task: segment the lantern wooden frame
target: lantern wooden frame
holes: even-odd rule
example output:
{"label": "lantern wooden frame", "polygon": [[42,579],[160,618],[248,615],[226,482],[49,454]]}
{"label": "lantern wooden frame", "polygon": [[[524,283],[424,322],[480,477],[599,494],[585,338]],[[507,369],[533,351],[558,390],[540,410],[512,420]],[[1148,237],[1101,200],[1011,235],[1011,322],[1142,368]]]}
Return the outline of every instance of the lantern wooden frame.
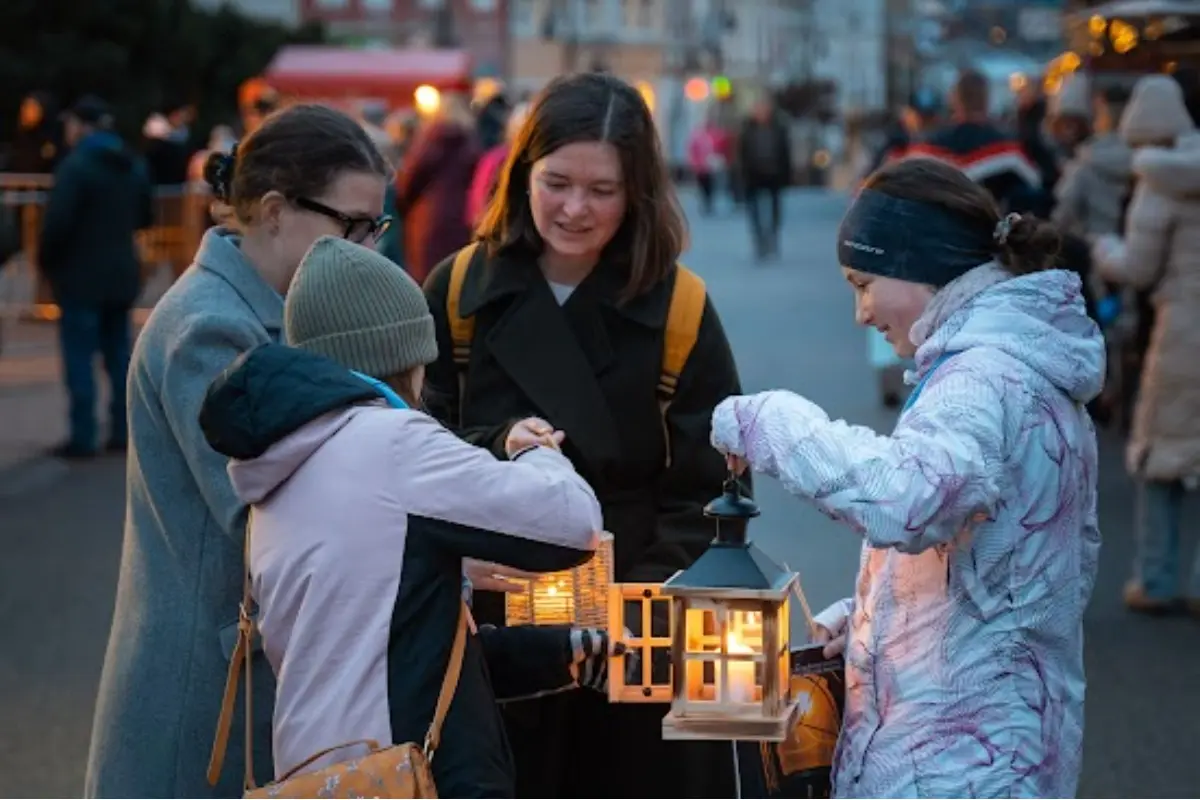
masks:
{"label": "lantern wooden frame", "polygon": [[[663,721],[664,739],[784,741],[797,705],[790,686],[790,595],[798,576],[789,572],[780,583],[769,589],[715,588],[664,585],[662,594],[673,597],[672,664],[673,679],[671,709]],[[758,615],[760,630],[748,643],[751,653],[731,653],[731,635],[747,638],[751,615]],[[745,668],[737,665],[752,663],[749,699],[735,699],[734,683],[745,684]],[[706,681],[705,663],[713,663],[712,683]],[[712,629],[705,631],[705,616],[711,613]],[[732,680],[733,673],[740,673],[739,680]]]}
{"label": "lantern wooden frame", "polygon": [[[622,642],[626,647],[625,654],[610,656],[608,672],[608,698],[611,703],[670,703],[672,695],[672,682],[669,674],[666,683],[654,683],[653,678],[653,654],[656,649],[670,650],[673,645],[672,633],[675,627],[674,604],[662,595],[661,584],[624,583],[612,585],[609,592],[608,629],[610,642]],[[655,601],[666,604],[669,614],[668,629],[665,636],[655,636],[652,619]],[[627,603],[637,603],[639,607],[639,636],[632,635],[625,611]],[[626,683],[627,669],[631,659],[636,659],[632,668],[640,672],[641,681]]]}
{"label": "lantern wooden frame", "polygon": [[524,586],[524,590],[505,593],[506,624],[511,626],[527,624],[538,625],[569,625],[607,629],[610,609],[609,591],[613,581],[614,564],[612,535],[606,532],[599,534],[599,544],[594,556],[585,563],[572,569],[539,575],[530,579],[509,579]]}

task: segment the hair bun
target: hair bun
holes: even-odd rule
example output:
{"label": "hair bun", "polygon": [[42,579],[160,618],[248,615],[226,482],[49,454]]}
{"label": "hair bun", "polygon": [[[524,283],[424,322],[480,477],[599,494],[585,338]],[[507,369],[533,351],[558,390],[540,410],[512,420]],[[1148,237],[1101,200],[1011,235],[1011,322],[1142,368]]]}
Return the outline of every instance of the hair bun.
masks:
{"label": "hair bun", "polygon": [[236,161],[236,145],[233,153],[211,152],[206,159],[203,171],[203,177],[210,187],[215,197],[222,202],[229,202],[231,195],[232,182]]}
{"label": "hair bun", "polygon": [[1014,274],[1026,274],[1052,268],[1061,246],[1061,237],[1054,225],[1029,214],[1010,213],[997,224],[994,236],[1000,261]]}

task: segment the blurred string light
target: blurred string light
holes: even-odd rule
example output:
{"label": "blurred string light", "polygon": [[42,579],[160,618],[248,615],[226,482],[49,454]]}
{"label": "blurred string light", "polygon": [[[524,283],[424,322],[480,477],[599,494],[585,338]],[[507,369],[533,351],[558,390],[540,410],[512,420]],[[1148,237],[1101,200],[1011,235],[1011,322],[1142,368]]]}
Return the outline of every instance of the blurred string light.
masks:
{"label": "blurred string light", "polygon": [[694,102],[701,102],[711,97],[717,100],[725,100],[731,97],[733,93],[733,86],[731,80],[722,74],[708,79],[700,77],[693,77],[684,84],[684,94],[687,99]]}
{"label": "blurred string light", "polygon": [[418,86],[414,92],[414,99],[416,108],[422,115],[431,115],[435,113],[440,105],[440,92],[434,87],[425,83],[424,85]]}
{"label": "blurred string light", "polygon": [[702,78],[696,77],[688,80],[685,85],[684,89],[685,97],[689,100],[695,102],[699,102],[708,98],[710,91],[709,83]]}
{"label": "blurred string light", "polygon": [[1139,38],[1137,29],[1132,25],[1123,21],[1113,19],[1109,25],[1109,37],[1116,54],[1126,54],[1138,45]]}
{"label": "blurred string light", "polygon": [[1082,60],[1078,53],[1067,51],[1052,60],[1047,67],[1043,83],[1043,89],[1046,94],[1052,95],[1058,92],[1067,78],[1081,67]]}

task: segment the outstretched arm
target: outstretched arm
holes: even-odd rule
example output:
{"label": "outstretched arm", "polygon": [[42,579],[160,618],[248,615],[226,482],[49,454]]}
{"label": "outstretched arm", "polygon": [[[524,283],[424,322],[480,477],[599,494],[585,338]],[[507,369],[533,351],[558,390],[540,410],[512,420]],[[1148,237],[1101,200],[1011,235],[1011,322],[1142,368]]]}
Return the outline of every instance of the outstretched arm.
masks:
{"label": "outstretched arm", "polygon": [[724,452],[743,457],[753,469],[778,478],[790,492],[813,500],[826,514],[853,527],[873,546],[915,553],[950,540],[971,521],[992,515],[999,500],[998,473],[1005,447],[1000,379],[959,359],[948,363],[929,381],[916,404],[906,413],[892,436],[881,436],[866,428],[831,420],[822,409],[804,398],[783,390],[726,399],[717,409],[713,419],[713,445]]}

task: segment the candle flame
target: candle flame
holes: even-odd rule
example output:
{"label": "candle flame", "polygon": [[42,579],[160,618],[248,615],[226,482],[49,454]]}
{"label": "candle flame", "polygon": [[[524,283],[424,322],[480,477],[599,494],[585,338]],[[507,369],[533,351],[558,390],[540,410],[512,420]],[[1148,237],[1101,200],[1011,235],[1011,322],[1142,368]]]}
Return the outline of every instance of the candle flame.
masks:
{"label": "candle flame", "polygon": [[727,653],[750,654],[754,652],[752,648],[742,642],[734,633],[731,632],[726,635],[726,649]]}

